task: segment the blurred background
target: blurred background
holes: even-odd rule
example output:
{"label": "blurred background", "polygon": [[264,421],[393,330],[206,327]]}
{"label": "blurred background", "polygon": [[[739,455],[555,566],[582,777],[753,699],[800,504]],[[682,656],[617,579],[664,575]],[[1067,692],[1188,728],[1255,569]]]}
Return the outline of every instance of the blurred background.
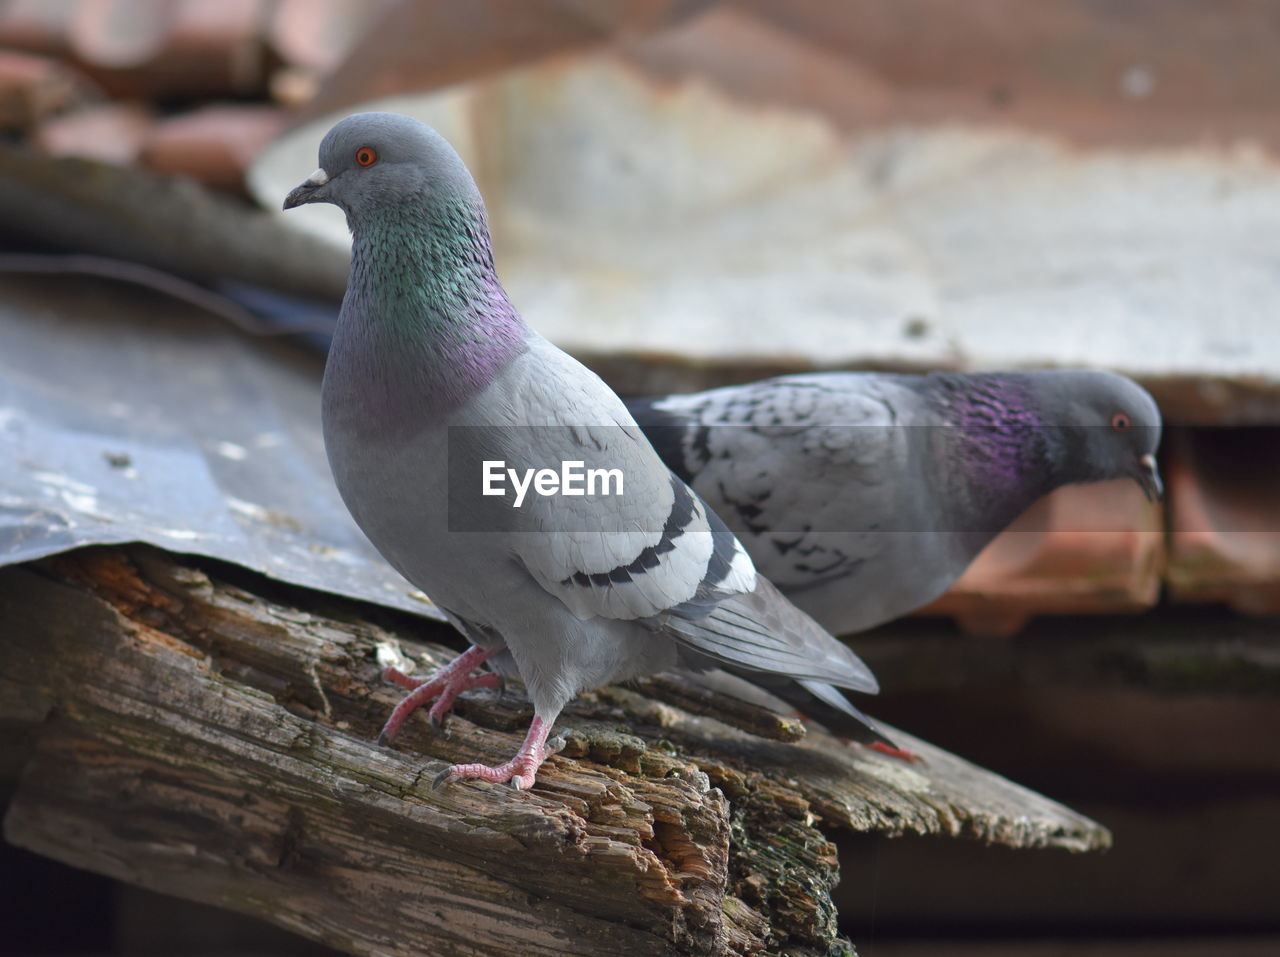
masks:
{"label": "blurred background", "polygon": [[[1280,883],[1274,852],[1280,809],[1280,56],[1280,1],[1206,0],[422,0],[0,0],[0,397],[44,404],[43,452],[57,457],[84,418],[127,390],[133,403],[203,381],[203,404],[155,426],[196,437],[218,416],[271,414],[284,444],[311,442],[247,383],[259,355],[287,356],[293,389],[318,371],[345,282],[347,232],[336,209],[278,210],[285,192],[314,169],[317,142],[336,117],[368,107],[408,112],[436,126],[464,154],[490,206],[500,273],[528,321],[628,394],[668,393],[808,369],[966,370],[1087,364],[1133,375],[1158,398],[1168,425],[1160,458],[1169,496],[1152,506],[1130,482],[1061,489],[995,542],[950,593],[917,617],[853,639],[885,687],[874,714],[1091,815],[1114,831],[1106,854],[1016,851],[931,839],[842,838],[841,925],[865,955],[1280,953]],[[0,953],[323,953],[318,947],[229,914],[154,896],[0,846]],[[166,527],[137,486],[84,521],[74,486],[50,498],[24,484],[12,411],[0,407],[1,550],[14,562],[89,543],[141,539],[173,548],[198,533]],[[346,527],[332,533],[353,557],[337,576],[227,538],[204,553],[366,599],[380,588]],[[235,337],[203,351],[172,347],[193,335],[150,318],[173,299]],[[166,504],[184,513],[195,501],[232,525],[253,520],[212,487]],[[149,372],[127,378],[94,355],[145,354]],[[97,321],[93,350],[68,312]]]}

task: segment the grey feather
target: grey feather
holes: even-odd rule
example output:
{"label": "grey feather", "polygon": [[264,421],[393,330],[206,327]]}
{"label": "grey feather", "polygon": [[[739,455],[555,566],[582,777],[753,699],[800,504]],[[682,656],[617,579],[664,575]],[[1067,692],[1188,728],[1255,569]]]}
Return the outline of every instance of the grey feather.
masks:
{"label": "grey feather", "polygon": [[[417,122],[390,114],[360,114],[335,125],[320,147],[321,169],[289,195],[286,206],[318,201],[343,207],[354,236],[351,277],[323,380],[323,425],[327,453],[338,489],[359,526],[393,566],[434,599],[503,670],[517,670],[536,709],[525,756],[489,772],[527,787],[542,757],[545,732],[567,701],[581,690],[681,666],[688,652],[752,670],[868,691],[876,685],[865,665],[759,576],[741,544],[699,496],[665,466],[620,399],[595,374],[527,328],[495,277],[484,206],[466,168],[442,137]],[[586,495],[481,495],[484,462],[544,469],[571,461],[587,468],[616,469],[626,478],[624,495]]]}
{"label": "grey feather", "polygon": [[[1160,414],[1147,392],[1123,376],[1084,370],[985,375],[833,373],[792,376],[694,394],[630,401],[629,407],[669,465],[720,514],[749,550],[757,568],[794,602],[834,633],[852,633],[888,621],[928,603],[950,586],[991,539],[1039,496],[1063,484],[1130,476],[1152,494],[1160,490],[1153,456],[1160,438]],[[1113,417],[1123,414],[1130,425],[1122,431],[1112,427]]]}

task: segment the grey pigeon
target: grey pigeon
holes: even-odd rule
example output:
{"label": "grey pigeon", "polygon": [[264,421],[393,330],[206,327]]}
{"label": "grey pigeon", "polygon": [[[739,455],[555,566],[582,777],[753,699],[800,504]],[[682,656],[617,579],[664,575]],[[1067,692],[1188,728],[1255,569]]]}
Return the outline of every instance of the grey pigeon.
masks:
{"label": "grey pigeon", "polygon": [[1162,421],[1153,398],[1129,378],[1101,371],[1055,370],[1019,373],[906,375],[865,373],[822,373],[790,376],[692,394],[630,401],[628,406],[666,461],[726,522],[747,548],[757,568],[795,603],[835,634],[858,632],[918,609],[940,595],[958,578],[985,545],[1037,499],[1061,485],[1127,477],[1135,478],[1150,499],[1162,494],[1155,458]]}
{"label": "grey pigeon", "polygon": [[[722,665],[800,685],[854,721],[860,715],[833,686],[874,693],[878,685],[862,661],[759,577],[741,544],[708,507],[664,465],[619,398],[595,375],[531,330],[513,307],[495,273],[484,202],[463,162],[441,135],[408,117],[370,112],[340,120],[320,144],[320,168],[287,196],[284,208],[323,201],[343,208],[353,237],[353,265],[322,384],[323,433],[332,472],[346,505],[365,534],[393,566],[434,600],[474,646],[403,699],[382,731],[389,741],[412,710],[435,698],[429,717],[438,722],[460,692],[497,681],[475,671],[486,662],[502,675],[519,674],[536,712],[525,740],[512,760],[494,767],[471,763],[450,768],[438,779],[476,778],[529,788],[549,751],[548,735],[563,706],[579,691],[656,672],[681,669],[713,672]],[[624,476],[622,492],[571,495],[530,489],[526,469],[563,469],[567,463]],[[515,470],[508,483],[486,478],[494,462]]]}

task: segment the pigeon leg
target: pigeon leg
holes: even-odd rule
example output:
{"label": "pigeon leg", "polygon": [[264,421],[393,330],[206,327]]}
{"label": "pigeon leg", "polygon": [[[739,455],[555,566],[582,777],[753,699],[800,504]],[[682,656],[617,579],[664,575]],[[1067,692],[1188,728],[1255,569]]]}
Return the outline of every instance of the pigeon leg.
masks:
{"label": "pigeon leg", "polygon": [[441,718],[461,692],[474,687],[494,687],[497,683],[497,676],[490,675],[472,676],[471,672],[496,652],[473,646],[428,679],[414,679],[393,668],[387,668],[383,677],[411,691],[395,708],[377,738],[380,745],[389,744],[411,713],[431,699],[439,696],[441,700],[428,712],[433,724],[438,725]]}
{"label": "pigeon leg", "polygon": [[432,787],[438,788],[456,779],[469,778],[499,783],[509,782],[516,790],[529,790],[535,782],[536,773],[546,759],[563,747],[563,740],[557,739],[548,744],[547,739],[553,723],[535,715],[525,739],[515,756],[510,760],[495,767],[477,763],[453,765],[436,776]]}
{"label": "pigeon leg", "polygon": [[449,684],[440,692],[439,696],[428,712],[428,719],[433,726],[439,728],[442,724],[444,716],[448,713],[459,694],[464,691],[476,688],[497,688],[501,678],[495,673],[486,673],[478,675],[470,675],[461,680]]}

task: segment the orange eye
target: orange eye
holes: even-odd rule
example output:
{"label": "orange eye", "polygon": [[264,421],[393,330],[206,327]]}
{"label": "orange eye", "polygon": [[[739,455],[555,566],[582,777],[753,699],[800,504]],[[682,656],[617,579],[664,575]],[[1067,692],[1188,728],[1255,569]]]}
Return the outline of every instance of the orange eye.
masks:
{"label": "orange eye", "polygon": [[372,147],[364,146],[358,149],[355,154],[357,163],[363,167],[368,167],[375,163],[377,159],[377,153]]}
{"label": "orange eye", "polygon": [[1122,432],[1128,430],[1131,425],[1131,421],[1128,415],[1121,413],[1115,413],[1111,419],[1111,426],[1114,430]]}

